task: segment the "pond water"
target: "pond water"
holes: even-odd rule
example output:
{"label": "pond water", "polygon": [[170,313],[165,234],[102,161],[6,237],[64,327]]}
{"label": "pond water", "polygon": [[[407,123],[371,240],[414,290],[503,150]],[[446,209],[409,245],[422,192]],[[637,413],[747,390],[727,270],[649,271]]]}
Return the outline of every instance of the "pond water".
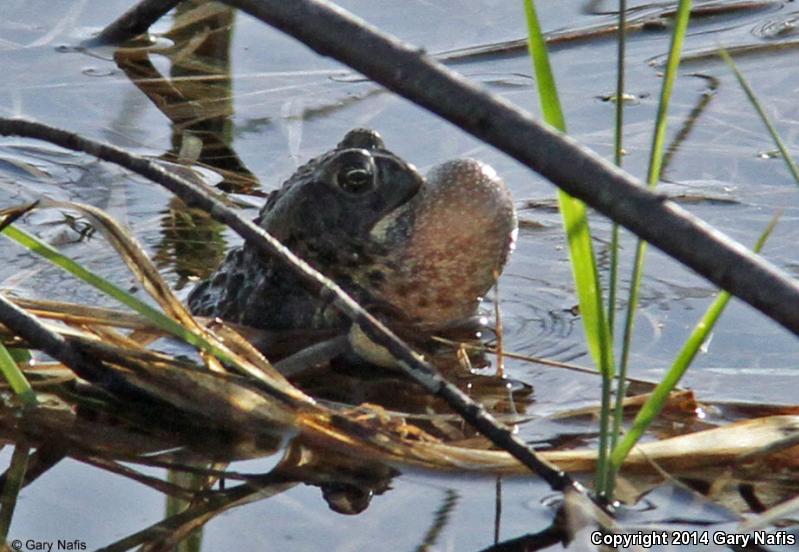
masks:
{"label": "pond water", "polygon": [[[499,283],[507,350],[591,366],[584,345],[559,216],[553,209],[554,187],[528,169],[409,102],[357,78],[349,70],[243,14],[218,10],[213,38],[197,53],[190,46],[196,35],[174,28],[172,15],[156,24],[157,46],[182,48],[149,55],[76,47],[128,7],[128,1],[46,0],[3,0],[0,31],[0,115],[31,118],[154,157],[191,149],[191,133],[211,132],[228,140],[225,167],[257,177],[256,192],[274,190],[300,163],[332,147],[351,127],[364,126],[379,130],[389,148],[424,171],[446,159],[469,156],[491,163],[513,191],[522,224],[517,248]],[[758,48],[735,57],[792,152],[799,148],[799,81],[793,32],[799,9],[788,0],[695,19],[686,47],[687,58],[676,87],[669,119],[670,158],[662,189],[680,200],[689,210],[744,244],[751,244],[778,210],[783,215],[763,255],[789,273],[799,275],[795,244],[799,230],[799,197],[796,187],[753,109],[723,62],[700,54],[717,46]],[[233,509],[206,525],[202,549],[315,550],[366,550],[480,550],[502,540],[538,531],[550,524],[552,492],[538,480],[450,477],[411,472],[392,479],[391,488],[356,517],[332,513],[316,487],[295,486],[270,499]],[[131,227],[184,297],[194,279],[205,274],[237,238],[211,223],[190,234],[180,228],[180,212],[168,192],[116,168],[31,140],[1,139],[0,148],[0,208],[18,205],[40,195],[97,205]],[[79,539],[96,550],[163,518],[163,495],[136,483],[68,459],[22,492],[9,537],[40,540]],[[794,337],[746,305],[733,300],[709,343],[683,381],[703,399],[795,404],[799,383],[799,348]],[[524,37],[525,31],[521,2],[452,0],[352,1],[338,3],[373,24],[435,54]],[[650,248],[631,360],[632,376],[657,380],[716,292],[712,285]],[[553,61],[569,132],[582,143],[610,158],[613,144],[613,103],[607,100],[615,85],[615,42],[607,37],[590,36],[553,44]],[[645,174],[668,31],[651,26],[628,37],[628,92],[636,97],[626,109],[624,168],[641,178]],[[0,285],[22,295],[117,306],[5,240],[0,242]],[[508,359],[509,377],[533,386],[535,399],[526,412],[537,417],[595,402],[600,389],[596,377]],[[539,110],[530,63],[523,50],[450,60],[456,70],[531,112]],[[101,238],[79,239],[60,213],[44,211],[26,217],[27,228],[59,245],[62,251],[125,288],[135,281]],[[579,30],[613,23],[612,4],[562,0],[537,3],[546,30]],[[191,79],[212,73],[219,79],[171,91],[148,88],[148,74]],[[605,264],[611,224],[598,216],[591,219],[600,260]],[[634,240],[625,235],[622,280],[627,285]],[[636,16],[659,14],[665,6],[633,2]],[[274,458],[246,463],[249,471],[268,471]],[[236,194],[256,214],[258,195]],[[235,189],[243,180],[230,177],[224,182]],[[496,505],[501,488],[501,516]]]}

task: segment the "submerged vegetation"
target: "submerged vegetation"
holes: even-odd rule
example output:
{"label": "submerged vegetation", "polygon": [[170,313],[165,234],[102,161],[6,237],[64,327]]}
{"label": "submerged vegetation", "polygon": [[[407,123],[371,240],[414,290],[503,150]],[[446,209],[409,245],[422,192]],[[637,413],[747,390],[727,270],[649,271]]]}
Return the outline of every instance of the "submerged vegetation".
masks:
{"label": "submerged vegetation", "polygon": [[[614,499],[633,502],[654,485],[649,476],[696,478],[702,468],[747,488],[765,466],[774,472],[772,499],[764,506],[753,492],[743,509],[758,510],[792,499],[748,524],[768,527],[796,510],[796,446],[799,406],[712,405],[677,387],[733,294],[739,296],[796,333],[799,323],[790,308],[799,301],[799,288],[789,278],[662,198],[560,135],[567,128],[533,0],[523,0],[543,118],[556,133],[472,86],[443,66],[340,13],[306,0],[287,10],[281,2],[224,1],[245,10],[456,123],[562,185],[558,197],[589,354],[602,380],[599,407],[563,409],[554,417],[558,422],[599,419],[598,439],[580,437],[578,447],[562,445],[554,435],[541,451],[533,448],[512,429],[530,419],[531,388],[471,370],[490,352],[503,356],[501,326],[495,343],[449,336],[436,354],[414,351],[415,336],[398,335],[270,235],[238,214],[229,198],[177,165],[149,159],[46,125],[20,119],[0,118],[0,135],[36,138],[119,165],[174,193],[189,225],[203,225],[214,247],[222,241],[207,217],[232,229],[264,253],[284,260],[314,292],[332,301],[372,343],[384,348],[403,372],[365,373],[352,367],[318,376],[324,351],[317,346],[274,357],[261,345],[275,336],[191,315],[136,238],[103,210],[85,204],[47,199],[0,212],[2,234],[130,309],[118,310],[0,293],[0,368],[14,394],[0,410],[0,432],[15,445],[0,501],[0,529],[7,538],[18,492],[67,456],[149,486],[174,501],[166,519],[104,548],[123,551],[142,544],[153,550],[170,550],[221,512],[303,483],[319,487],[330,508],[340,513],[360,513],[405,468],[506,475],[535,473],[565,496],[562,507],[571,518],[585,510],[573,527],[557,523],[540,541],[568,542],[585,527],[618,532]],[[672,367],[658,383],[628,378],[628,366],[647,239],[724,287],[675,356]],[[113,56],[175,126],[215,139],[177,144],[167,161],[218,168],[224,191],[252,192],[255,179],[221,137],[230,131],[227,90],[212,92],[208,111],[187,114],[174,106],[195,101],[157,71],[137,43],[123,43]],[[20,227],[27,215],[47,208],[77,213],[113,247],[147,297],[121,288]],[[634,249],[623,328],[615,323],[620,248],[614,236],[607,279],[596,261],[586,202],[641,236]],[[666,121],[692,8],[689,0],[681,0],[674,14],[670,51],[665,65],[646,181],[651,189],[661,180],[666,150]],[[120,43],[143,31],[178,2],[147,0],[102,33],[99,40]],[[200,3],[177,19],[170,36],[191,35],[191,22],[216,20],[223,28],[231,18],[228,7]],[[230,462],[282,452],[282,459],[268,473],[243,473],[228,467]],[[730,57],[722,52],[767,126],[795,178],[798,174],[788,151]],[[614,158],[621,165],[625,80],[620,76],[615,97],[617,129]],[[625,2],[619,15],[619,75],[624,69]],[[758,253],[777,223],[776,215],[753,247]],[[145,467],[168,467],[170,478],[149,475]],[[43,351],[53,362],[33,361],[27,350]],[[351,44],[371,44],[375,55],[350,50]],[[426,78],[414,84],[397,66]],[[762,297],[764,286],[785,302]],[[229,161],[221,168],[208,161],[219,156]],[[374,405],[370,397],[388,395],[390,400]],[[216,67],[215,81],[230,78]],[[542,158],[559,152],[556,164]],[[592,182],[574,182],[575,173]]]}

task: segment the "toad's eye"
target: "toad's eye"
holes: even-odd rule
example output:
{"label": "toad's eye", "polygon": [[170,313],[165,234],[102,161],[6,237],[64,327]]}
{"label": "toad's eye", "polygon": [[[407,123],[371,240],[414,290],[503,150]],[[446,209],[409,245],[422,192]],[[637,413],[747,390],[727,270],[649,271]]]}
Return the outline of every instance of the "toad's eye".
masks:
{"label": "toad's eye", "polygon": [[376,169],[373,158],[366,150],[354,149],[342,153],[336,160],[333,169],[333,180],[336,186],[347,193],[356,195],[363,194],[372,190],[375,188],[375,177]]}
{"label": "toad's eye", "polygon": [[338,185],[344,190],[348,192],[357,194],[365,192],[372,188],[373,180],[373,175],[369,166],[355,165],[344,166],[338,173],[337,178]]}

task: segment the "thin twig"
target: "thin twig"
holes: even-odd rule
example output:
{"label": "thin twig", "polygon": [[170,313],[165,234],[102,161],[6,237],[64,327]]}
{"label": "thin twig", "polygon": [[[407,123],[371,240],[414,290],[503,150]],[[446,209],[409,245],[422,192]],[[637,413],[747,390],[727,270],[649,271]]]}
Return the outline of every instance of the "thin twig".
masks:
{"label": "thin twig", "polygon": [[[584,488],[565,473],[538,456],[535,451],[498,422],[482,406],[446,380],[420,355],[414,351],[378,320],[366,311],[337,285],[294,254],[271,235],[255,224],[242,218],[237,212],[210,195],[197,184],[169,172],[159,165],[145,158],[130,154],[120,148],[90,140],[69,132],[32,121],[0,118],[0,135],[16,135],[44,140],[68,149],[84,152],[99,158],[122,166],[163,186],[179,197],[190,207],[196,207],[208,212],[214,219],[230,227],[265,256],[273,256],[286,263],[309,289],[325,300],[329,300],[370,338],[379,345],[384,347],[399,361],[405,372],[432,394],[441,397],[453,409],[498,447],[506,451],[545,480],[554,490],[563,491],[571,490],[584,494]],[[7,322],[5,314],[21,313],[31,317],[6,300],[0,297],[14,312],[0,310],[0,321],[16,332],[18,326]],[[60,349],[53,347],[54,352],[63,355],[64,340],[56,336],[44,336],[50,339],[58,338]],[[37,334],[19,334],[31,343],[36,343]],[[51,355],[71,367],[72,363],[67,360]]]}
{"label": "thin twig", "polygon": [[494,303],[495,331],[496,339],[495,343],[496,361],[497,362],[496,373],[497,377],[505,377],[504,362],[504,331],[502,321],[500,304],[499,281],[500,270],[494,269],[494,276],[495,281],[494,290]]}
{"label": "thin twig", "polygon": [[178,532],[185,536],[186,527],[196,528],[201,526],[211,518],[224,511],[232,508],[256,497],[271,496],[281,492],[286,488],[296,483],[291,479],[287,479],[280,474],[268,474],[260,478],[223,491],[218,491],[205,500],[192,505],[187,509],[128,536],[107,546],[98,549],[98,552],[122,552],[127,551],[139,545],[150,542],[157,543],[162,539],[170,539]]}

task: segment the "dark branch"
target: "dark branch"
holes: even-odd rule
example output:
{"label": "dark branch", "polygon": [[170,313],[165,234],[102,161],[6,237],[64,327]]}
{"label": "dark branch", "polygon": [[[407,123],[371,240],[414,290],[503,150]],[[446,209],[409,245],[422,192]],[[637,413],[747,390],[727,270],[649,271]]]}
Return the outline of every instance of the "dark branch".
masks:
{"label": "dark branch", "polygon": [[122,42],[146,32],[152,24],[180,3],[180,0],[143,0],[126,12],[106,28],[96,37],[96,41],[104,44],[108,43],[112,44]]}
{"label": "dark branch", "polygon": [[[215,219],[231,228],[265,255],[277,257],[291,267],[307,286],[321,296],[333,299],[336,306],[357,325],[376,343],[384,347],[398,360],[405,371],[429,392],[444,399],[448,405],[496,445],[506,451],[549,483],[553,489],[561,491],[572,490],[583,493],[584,489],[567,475],[539,457],[534,451],[493,418],[485,409],[439,375],[433,367],[349,296],[337,285],[299,258],[263,229],[238,215],[235,211],[209,195],[195,183],[170,173],[157,164],[113,146],[89,140],[72,133],[31,121],[0,118],[0,135],[18,135],[44,140],[68,149],[85,152],[106,161],[117,164],[160,184],[182,199],[187,205],[203,209]],[[44,351],[60,360],[59,356],[69,353],[63,340],[50,346],[53,336],[27,332],[19,334],[31,343],[39,345],[41,339],[45,339],[49,349],[42,347]],[[6,316],[31,316],[3,299],[13,310],[0,307],[0,322],[6,323]],[[81,363],[83,359],[64,358],[64,363],[72,367],[74,362]],[[10,329],[18,332],[18,324],[8,323]]]}

